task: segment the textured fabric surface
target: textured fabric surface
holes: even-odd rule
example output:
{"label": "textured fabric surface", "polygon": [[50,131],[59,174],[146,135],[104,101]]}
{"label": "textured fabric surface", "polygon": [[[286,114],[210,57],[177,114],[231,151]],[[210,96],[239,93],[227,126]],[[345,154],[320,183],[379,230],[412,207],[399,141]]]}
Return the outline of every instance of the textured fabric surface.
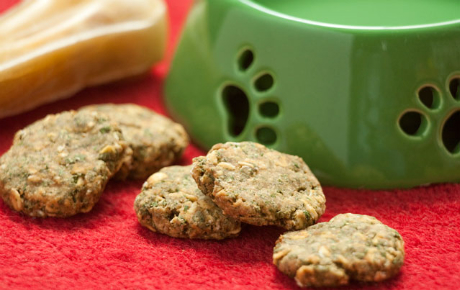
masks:
{"label": "textured fabric surface", "polygon": [[[283,230],[273,227],[244,226],[240,238],[223,241],[201,241],[181,240],[154,233],[140,226],[134,213],[133,202],[143,182],[124,182],[110,181],[100,201],[91,212],[66,219],[33,219],[12,211],[0,200],[0,289],[97,289],[117,289],[121,288],[142,289],[297,289],[295,282],[277,270],[272,264],[272,252],[275,242]],[[406,260],[400,274],[392,280],[377,284],[353,284],[349,289],[458,289],[460,282],[460,185],[448,184],[405,190],[381,191],[349,190],[326,187],[324,191],[327,198],[327,209],[320,221],[327,221],[337,214],[350,212],[371,215],[399,231],[406,243]],[[180,30],[190,5],[190,0],[168,0],[171,23],[169,48],[167,59],[144,77],[84,90],[71,98],[41,107],[28,113],[0,120],[0,155],[10,147],[15,131],[48,114],[96,103],[112,102],[116,103],[131,102],[147,106],[162,114],[166,114],[162,101],[162,87]],[[190,164],[192,158],[204,153],[192,145],[186,151],[182,164]],[[17,2],[11,0],[0,0],[0,12]]]}

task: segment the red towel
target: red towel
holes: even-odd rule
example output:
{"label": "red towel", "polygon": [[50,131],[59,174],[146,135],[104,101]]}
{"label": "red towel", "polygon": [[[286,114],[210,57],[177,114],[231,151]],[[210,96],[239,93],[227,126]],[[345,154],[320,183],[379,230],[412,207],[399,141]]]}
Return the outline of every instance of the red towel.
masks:
{"label": "red towel", "polygon": [[[143,182],[123,182],[110,181],[101,199],[91,212],[66,219],[35,219],[13,212],[0,200],[0,289],[40,289],[44,288],[61,289],[123,289],[297,289],[295,282],[277,270],[272,264],[272,252],[275,241],[283,231],[274,227],[244,226],[240,238],[222,241],[181,240],[154,233],[140,226],[133,211],[133,202]],[[371,215],[399,231],[406,243],[406,259],[400,275],[386,282],[374,284],[352,284],[351,289],[460,289],[460,185],[447,184],[404,190],[382,191],[347,190],[328,187],[324,188],[327,199],[327,211],[320,221],[327,221],[335,215],[348,212]],[[0,120],[0,155],[10,147],[15,131],[46,115],[95,103],[113,102],[118,103],[133,102],[152,108],[158,112],[166,114],[162,101],[162,87],[180,30],[192,0],[169,0],[168,2],[171,24],[168,54],[165,62],[155,68],[144,78],[86,89],[72,98],[41,107],[25,114]],[[191,158],[204,153],[193,146],[189,146],[181,163],[190,164]],[[1,0],[0,11],[4,11],[17,0]]]}

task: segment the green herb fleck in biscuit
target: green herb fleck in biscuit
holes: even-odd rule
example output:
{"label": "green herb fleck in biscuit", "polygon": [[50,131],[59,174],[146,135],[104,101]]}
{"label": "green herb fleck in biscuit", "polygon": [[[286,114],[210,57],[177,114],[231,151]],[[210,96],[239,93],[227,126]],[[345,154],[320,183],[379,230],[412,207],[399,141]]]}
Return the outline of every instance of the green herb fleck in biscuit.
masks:
{"label": "green herb fleck in biscuit", "polygon": [[234,143],[230,142],[225,144],[218,144],[212,147],[206,157],[195,158],[192,174],[200,189],[207,195],[222,209],[225,214],[243,222],[255,225],[275,225],[290,229],[302,229],[315,223],[325,211],[325,197],[318,181],[301,158],[271,150],[260,144],[250,142]]}
{"label": "green herb fleck in biscuit", "polygon": [[133,151],[133,157],[130,162],[125,163],[119,172],[116,176],[119,179],[124,179],[128,177],[138,179],[145,179],[149,176],[163,167],[171,165],[181,157],[184,150],[188,144],[188,137],[183,127],[167,118],[158,114],[147,108],[132,104],[123,104],[119,105],[111,104],[105,104],[85,107],[82,110],[102,112],[118,123],[123,132],[126,140]]}
{"label": "green herb fleck in biscuit", "polygon": [[82,212],[89,212],[97,202],[109,178],[113,176],[125,161],[130,158],[131,151],[123,139],[120,129],[105,116],[97,113],[71,111],[49,116],[17,132],[14,139],[12,147],[0,158],[0,194],[5,202],[13,209],[35,217],[45,217],[49,216],[66,217]]}
{"label": "green herb fleck in biscuit", "polygon": [[404,260],[404,241],[398,232],[383,224],[375,218],[370,216],[353,214],[339,214],[328,222],[318,224],[303,230],[286,233],[279,238],[274,249],[273,261],[280,271],[294,278],[299,286],[333,287],[348,284],[350,280],[376,282],[390,278],[399,272]]}
{"label": "green herb fleck in biscuit", "polygon": [[143,185],[142,191],[136,198],[134,206],[139,222],[144,226],[155,232],[162,233],[174,237],[180,238],[203,239],[222,239],[237,236],[241,230],[240,223],[224,215],[220,209],[206,196],[200,191],[190,174],[191,166],[173,166],[165,168],[154,174]]}

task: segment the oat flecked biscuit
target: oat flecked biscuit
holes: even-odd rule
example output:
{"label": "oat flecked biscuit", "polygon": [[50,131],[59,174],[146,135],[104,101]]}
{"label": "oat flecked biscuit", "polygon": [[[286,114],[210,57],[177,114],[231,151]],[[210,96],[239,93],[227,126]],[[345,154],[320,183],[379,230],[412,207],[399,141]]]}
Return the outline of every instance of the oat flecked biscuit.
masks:
{"label": "oat flecked biscuit", "polygon": [[105,116],[98,113],[69,111],[54,115],[49,115],[45,118],[34,123],[16,133],[12,146],[0,159],[0,193],[5,203],[15,210],[36,217],[45,217],[49,216],[66,217],[82,212],[89,212],[98,200],[109,178],[115,174],[125,160],[130,157],[130,150],[123,138],[121,130]]}
{"label": "oat flecked biscuit", "polygon": [[116,176],[119,179],[131,178],[138,179],[145,179],[149,176],[163,167],[171,165],[180,158],[189,141],[187,134],[182,126],[163,116],[158,114],[147,108],[133,104],[104,104],[100,105],[94,105],[82,108],[82,110],[98,111],[108,115],[112,119],[119,123],[126,140],[129,144],[133,151],[132,163],[125,163]]}
{"label": "oat flecked biscuit", "polygon": [[229,217],[223,215],[222,210],[213,203],[210,198],[204,195],[198,188],[195,182],[190,175],[191,166],[172,166],[164,168],[150,177],[144,184],[141,193],[136,197],[134,206],[139,222],[144,226],[155,232],[162,233],[174,237],[180,238],[203,239],[222,239],[237,236],[241,230],[240,223]]}
{"label": "oat flecked biscuit", "polygon": [[274,249],[273,261],[280,271],[294,278],[299,286],[333,287],[348,284],[350,280],[376,282],[387,279],[398,273],[403,263],[405,254],[404,249],[404,241],[397,231],[383,224],[375,218],[370,216],[353,214],[339,214],[328,222],[318,224],[303,230],[286,233],[279,238]]}
{"label": "oat flecked biscuit", "polygon": [[315,223],[325,211],[325,197],[318,181],[301,158],[271,150],[260,144],[249,142],[234,143],[230,142],[213,146],[206,156],[195,158],[192,175],[201,190],[207,195],[223,210],[225,214],[243,222],[255,225],[275,225],[290,229],[302,229]]}

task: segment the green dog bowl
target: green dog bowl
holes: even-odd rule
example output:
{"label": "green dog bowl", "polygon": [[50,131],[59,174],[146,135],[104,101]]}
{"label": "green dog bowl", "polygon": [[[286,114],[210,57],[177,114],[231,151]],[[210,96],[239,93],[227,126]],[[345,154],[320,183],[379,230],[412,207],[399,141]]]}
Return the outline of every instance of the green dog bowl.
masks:
{"label": "green dog bowl", "polygon": [[206,149],[219,142],[248,140],[258,142],[280,151],[301,156],[313,170],[323,184],[344,187],[380,189],[384,188],[409,187],[432,183],[460,181],[460,0],[284,0],[202,0],[196,2],[191,11],[167,81],[166,90],[166,104],[172,115],[185,125],[195,142]]}

